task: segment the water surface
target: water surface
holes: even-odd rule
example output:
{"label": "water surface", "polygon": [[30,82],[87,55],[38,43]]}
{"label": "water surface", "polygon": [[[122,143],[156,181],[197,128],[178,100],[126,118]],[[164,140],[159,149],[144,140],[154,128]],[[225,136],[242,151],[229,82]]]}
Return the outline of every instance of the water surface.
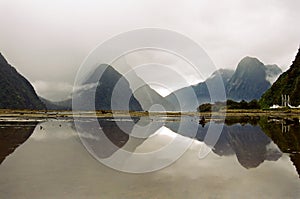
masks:
{"label": "water surface", "polygon": [[[95,137],[97,130],[91,127],[88,132],[77,132],[72,121],[52,120],[37,124],[33,123],[13,123],[9,124],[1,123],[0,132],[0,198],[159,198],[300,198],[300,182],[299,178],[300,158],[300,130],[297,124],[285,124],[280,121],[273,121],[263,118],[243,121],[227,119],[219,140],[213,147],[213,151],[201,160],[198,156],[200,148],[204,145],[211,145],[205,139],[208,127],[212,125],[224,125],[214,121],[203,126],[198,124],[198,118],[190,117],[180,118],[183,125],[179,128],[180,119],[173,118],[167,121],[163,118],[132,118],[114,119],[100,119],[99,123],[107,138],[113,143],[115,147],[108,147]],[[159,149],[171,142],[175,135],[180,135],[184,139],[192,139],[190,126],[196,126],[197,130],[193,143],[180,159],[168,167],[155,172],[140,174],[130,174],[114,170],[102,164],[91,155],[82,144],[82,137],[93,141],[97,149],[101,158],[106,159],[117,153],[120,149],[137,153],[145,153]],[[143,126],[152,123],[151,129],[147,132],[143,132],[147,137],[136,138],[123,132],[121,128],[117,126],[117,122],[121,122],[125,127],[133,132],[133,125]],[[84,121],[83,125],[89,125],[88,121]],[[147,160],[145,164],[151,164],[151,160]]]}

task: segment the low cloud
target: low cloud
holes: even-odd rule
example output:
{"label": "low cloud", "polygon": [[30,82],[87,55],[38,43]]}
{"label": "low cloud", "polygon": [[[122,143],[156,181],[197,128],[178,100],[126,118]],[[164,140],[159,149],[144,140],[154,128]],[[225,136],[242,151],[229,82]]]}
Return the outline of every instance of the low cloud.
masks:
{"label": "low cloud", "polygon": [[64,100],[70,97],[73,90],[73,85],[69,83],[65,82],[61,82],[45,81],[39,80],[41,81],[36,81],[32,83],[38,95],[49,100],[53,101],[57,101]]}

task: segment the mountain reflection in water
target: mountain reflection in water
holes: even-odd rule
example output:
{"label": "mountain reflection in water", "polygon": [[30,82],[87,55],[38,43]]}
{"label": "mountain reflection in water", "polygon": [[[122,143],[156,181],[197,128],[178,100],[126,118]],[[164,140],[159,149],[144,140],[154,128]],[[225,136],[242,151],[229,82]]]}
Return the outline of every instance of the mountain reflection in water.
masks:
{"label": "mountain reflection in water", "polygon": [[[282,156],[282,152],[290,153],[290,157],[300,176],[300,128],[298,124],[283,126],[283,123],[269,121],[265,118],[257,118],[253,120],[245,120],[245,118],[232,118],[225,120],[225,124],[217,143],[212,147],[212,152],[220,156],[229,156],[236,155],[237,159],[241,166],[247,169],[256,168],[265,161],[276,161]],[[197,126],[198,130],[195,139],[205,143],[205,136],[210,125],[223,125],[215,122],[207,123],[205,126],[199,125],[197,118],[191,117],[185,117],[174,119],[167,119],[155,120],[144,117],[139,118],[124,119],[117,122],[111,118],[99,119],[98,122],[104,134],[99,134],[99,128],[88,121],[83,121],[76,127],[82,137],[88,140],[92,149],[102,158],[107,158],[124,146],[126,151],[134,152],[138,146],[142,145],[146,141],[148,137],[156,133],[163,126],[183,136],[192,137],[191,126]],[[35,129],[36,123],[1,123],[0,134],[0,163],[20,145],[28,139]],[[142,127],[151,124],[144,137],[140,138],[130,135],[139,133],[134,131],[134,127],[138,126]],[[130,146],[126,145],[131,139]]]}
{"label": "mountain reflection in water", "polygon": [[[282,152],[291,153],[290,156],[299,174],[299,146],[300,142],[299,135],[299,125],[289,125],[290,133],[283,134],[281,124],[269,122],[264,118],[257,118],[253,120],[245,120],[245,118],[232,118],[226,120],[222,131],[217,143],[213,146],[212,151],[219,156],[230,156],[235,155],[240,165],[247,169],[256,168],[265,161],[276,161],[282,156]],[[97,154],[100,154],[100,158],[107,158],[121,148],[131,152],[133,152],[148,139],[144,138],[138,138],[131,135],[133,131],[134,126],[138,125],[142,126],[151,123],[151,128],[148,129],[147,135],[153,135],[163,126],[181,135],[188,137],[193,137],[192,126],[197,126],[197,133],[195,139],[208,145],[205,139],[209,126],[216,125],[224,125],[216,122],[207,123],[205,126],[199,125],[197,118],[193,117],[184,117],[170,120],[153,120],[143,117],[130,120],[118,121],[119,126],[121,123],[121,129],[113,119],[108,120],[100,119],[99,123],[104,134],[99,136],[98,128],[92,125],[88,122],[82,122],[77,129],[90,144],[90,145]],[[130,148],[127,144],[130,139],[131,143]],[[98,136],[99,139],[90,139]],[[84,130],[80,130],[80,125]],[[108,143],[106,139],[110,141]]]}
{"label": "mountain reflection in water", "polygon": [[17,147],[23,143],[30,137],[34,130],[36,125],[37,125],[37,122],[26,123],[6,122],[1,122],[0,125],[0,164],[4,161],[6,157],[15,151]]}

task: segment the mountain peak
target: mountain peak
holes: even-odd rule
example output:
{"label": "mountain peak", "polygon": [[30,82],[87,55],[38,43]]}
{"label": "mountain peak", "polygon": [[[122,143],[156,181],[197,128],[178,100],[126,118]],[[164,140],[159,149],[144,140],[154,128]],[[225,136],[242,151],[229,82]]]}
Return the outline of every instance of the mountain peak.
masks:
{"label": "mountain peak", "polygon": [[266,76],[265,67],[265,65],[260,61],[256,58],[251,57],[247,56],[248,57],[245,57],[239,62],[233,77],[240,78],[247,78],[252,76],[254,78],[258,75],[264,77]]}
{"label": "mountain peak", "polygon": [[241,78],[249,78],[253,77],[255,79],[257,75],[265,77],[266,74],[265,69],[265,65],[260,61],[256,58],[250,57],[248,56],[244,58],[239,62],[235,72],[233,76],[233,80],[236,78],[240,79]]}
{"label": "mountain peak", "polygon": [[259,59],[254,57],[248,56],[244,57],[239,63],[243,64],[247,64],[255,62],[262,64],[263,64]]}
{"label": "mountain peak", "polygon": [[270,65],[265,66],[261,61],[256,58],[247,56],[240,61],[235,72],[232,77],[229,81],[226,88],[227,96],[228,98],[239,101],[240,100],[244,100],[249,101],[253,99],[259,99],[261,96],[271,85],[277,78],[280,73],[282,72],[280,68],[276,65]]}
{"label": "mountain peak", "polygon": [[259,67],[263,68],[264,64],[258,59],[254,57],[247,56],[245,57],[238,63],[237,70],[242,67],[246,68],[251,67],[251,68],[255,67]]}

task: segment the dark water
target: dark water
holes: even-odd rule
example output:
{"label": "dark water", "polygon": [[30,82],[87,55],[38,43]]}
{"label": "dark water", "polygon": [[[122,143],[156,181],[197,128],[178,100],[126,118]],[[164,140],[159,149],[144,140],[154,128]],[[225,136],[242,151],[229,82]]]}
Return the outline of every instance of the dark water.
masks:
{"label": "dark water", "polygon": [[[183,118],[136,118],[132,120],[127,118],[117,119],[101,119],[98,124],[104,134],[99,137],[98,128],[86,120],[76,126],[72,121],[53,120],[40,123],[0,123],[0,198],[300,198],[300,126],[296,121],[267,118],[227,118],[224,123],[215,121],[204,125],[199,125],[198,118],[191,117]],[[116,154],[121,150],[137,153],[146,153],[162,148],[173,140],[179,134],[181,139],[192,139],[193,143],[177,161],[166,168],[153,172],[141,174],[131,174],[114,170],[104,165],[97,160],[87,151],[81,141],[88,140],[90,145],[90,150],[95,150],[100,159],[108,159]],[[208,128],[224,126],[220,136],[216,143],[207,138]],[[206,156],[199,159],[199,152],[203,146],[210,146],[213,150]],[[151,124],[147,131],[141,132],[141,129],[135,129],[136,125],[142,127]],[[150,160],[146,160],[139,166],[155,164]],[[114,145],[107,145],[104,138],[109,140]],[[133,136],[139,133],[144,134],[138,138]]]}

